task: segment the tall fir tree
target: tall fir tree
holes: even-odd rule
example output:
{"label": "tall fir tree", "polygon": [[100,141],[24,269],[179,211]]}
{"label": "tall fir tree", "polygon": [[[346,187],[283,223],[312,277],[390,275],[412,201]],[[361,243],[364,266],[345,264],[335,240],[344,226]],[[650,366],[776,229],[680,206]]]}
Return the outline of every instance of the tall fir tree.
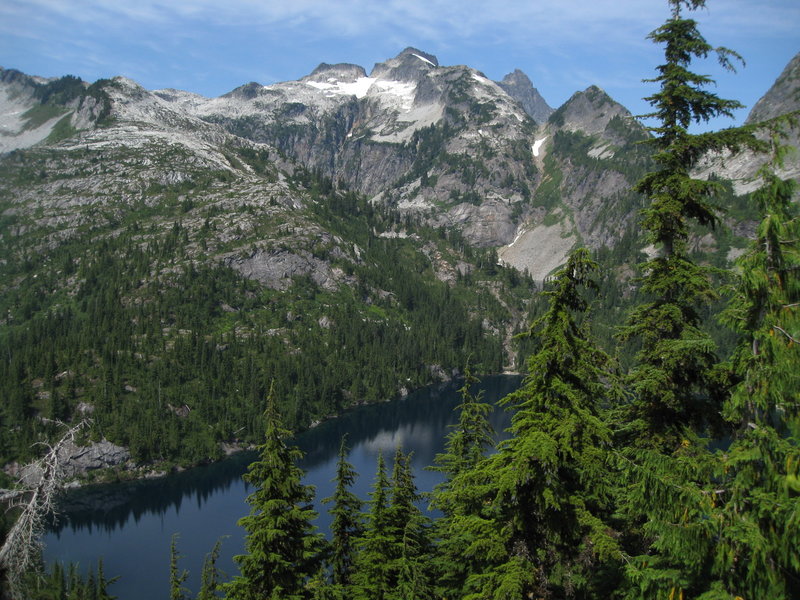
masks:
{"label": "tall fir tree", "polygon": [[388,513],[388,506],[390,490],[390,483],[386,472],[385,461],[381,452],[378,457],[377,470],[368,505],[368,511],[365,516],[366,523],[363,535],[357,541],[356,571],[354,576],[353,595],[358,600],[384,600],[390,591],[389,568],[386,551],[390,543]]}
{"label": "tall fir tree", "polygon": [[383,456],[379,456],[378,469],[367,516],[367,523],[364,534],[360,540],[353,597],[359,600],[422,600],[431,597],[432,591],[431,583],[429,526],[428,520],[421,512],[418,506],[419,496],[413,481],[410,465],[410,459],[399,447],[395,454],[391,477],[387,476]]}
{"label": "tall fir tree", "polygon": [[391,482],[391,496],[387,512],[389,544],[387,548],[391,568],[390,573],[391,588],[387,598],[394,600],[426,600],[432,597],[430,525],[429,520],[421,511],[418,505],[420,497],[413,480],[411,465],[411,454],[405,455],[398,446],[395,454]]}
{"label": "tall fir tree", "polygon": [[332,503],[331,514],[333,518],[330,528],[331,534],[331,583],[343,593],[352,584],[354,565],[356,540],[361,536],[363,528],[361,518],[362,502],[351,490],[357,476],[353,467],[347,460],[348,451],[345,434],[341,441],[339,452],[335,480],[336,485],[333,495],[323,500],[324,503]]}
{"label": "tall fir tree", "polygon": [[707,89],[714,80],[689,70],[692,62],[715,54],[722,66],[732,70],[738,55],[725,48],[714,48],[701,36],[695,20],[683,17],[683,11],[705,8],[705,0],[669,0],[671,17],[648,37],[655,43],[663,45],[665,62],[658,67],[659,91],[645,99],[655,108],[648,116],[659,123],[651,128],[657,169],[643,177],[636,187],[650,202],[643,212],[643,225],[657,253],[644,266],[641,291],[646,301],[632,311],[620,337],[640,345],[627,380],[631,400],[617,439],[622,447],[619,463],[624,474],[618,502],[628,521],[630,559],[627,563],[628,595],[633,598],[696,596],[704,592],[711,576],[711,559],[716,532],[712,519],[715,461],[702,435],[721,432],[721,406],[727,392],[716,355],[715,345],[702,324],[702,313],[717,297],[709,269],[694,262],[688,242],[698,229],[716,227],[721,214],[714,201],[724,185],[718,180],[700,180],[691,174],[700,159],[714,152],[764,149],[748,127],[692,135],[688,130],[692,123],[701,123],[718,116],[730,116],[740,103],[719,98]]}
{"label": "tall fir tree", "polygon": [[317,516],[311,505],[314,496],[313,487],[302,483],[303,471],[295,464],[303,456],[300,450],[285,443],[290,433],[282,427],[271,389],[265,413],[265,443],[259,447],[259,459],[250,465],[243,479],[257,488],[246,499],[252,508],[250,514],[239,520],[239,524],[246,530],[245,549],[247,553],[234,557],[242,573],[224,586],[225,597],[234,600],[299,600],[310,597],[305,582],[318,570],[323,539],[312,522]]}
{"label": "tall fir tree", "polygon": [[713,79],[688,70],[692,61],[715,53],[722,66],[732,70],[737,54],[725,48],[714,48],[699,34],[696,21],[682,17],[682,8],[697,9],[705,7],[705,0],[669,0],[671,18],[648,36],[653,42],[664,45],[665,62],[657,68],[658,76],[650,81],[659,84],[660,90],[646,99],[655,109],[645,116],[659,122],[650,128],[657,169],[642,178],[634,188],[648,199],[649,204],[643,211],[642,224],[657,253],[644,264],[641,291],[646,300],[632,311],[620,336],[622,340],[635,340],[640,347],[628,381],[633,395],[628,438],[641,445],[672,451],[681,443],[686,426],[700,431],[718,418],[721,398],[715,391],[716,345],[702,326],[702,310],[717,298],[708,269],[695,263],[690,255],[689,240],[693,226],[714,227],[719,221],[719,211],[713,200],[723,189],[722,181],[693,178],[692,170],[707,153],[760,146],[749,130],[735,129],[699,134],[689,134],[690,124],[729,115],[742,104],[733,100],[720,99],[706,88],[714,83]]}
{"label": "tall fir tree", "polygon": [[609,358],[591,342],[584,316],[588,303],[585,295],[595,287],[593,276],[597,266],[584,248],[570,254],[567,264],[557,273],[545,295],[549,304],[545,313],[531,325],[529,333],[537,343],[537,351],[528,359],[527,375],[522,387],[503,401],[517,409],[512,419],[511,438],[500,445],[497,453],[483,460],[463,478],[486,496],[470,508],[471,515],[460,520],[466,532],[484,536],[473,541],[466,555],[475,561],[464,585],[464,598],[589,597],[600,592],[596,580],[606,577],[603,565],[612,564],[619,553],[613,530],[608,525],[609,480],[611,431],[600,415],[600,404],[607,402],[614,388]]}

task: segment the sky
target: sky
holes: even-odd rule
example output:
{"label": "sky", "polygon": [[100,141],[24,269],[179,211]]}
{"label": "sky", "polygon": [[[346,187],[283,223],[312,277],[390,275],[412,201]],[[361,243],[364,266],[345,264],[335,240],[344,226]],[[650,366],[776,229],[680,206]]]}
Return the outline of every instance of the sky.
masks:
{"label": "sky", "polygon": [[[73,74],[89,82],[118,75],[129,77],[148,89],[177,88],[214,98],[252,80],[265,85],[302,78],[322,62],[360,64],[369,72],[374,64],[394,57],[409,45],[435,55],[441,65],[469,65],[495,81],[517,68],[525,72],[548,103],[556,109],[574,93],[596,84],[638,116],[650,108],[643,98],[657,89],[641,80],[654,76],[662,57],[661,49],[646,37],[670,16],[667,0],[97,0],[0,0],[0,66],[44,77]],[[792,57],[800,51],[800,0],[707,0],[707,7],[688,14],[699,22],[702,35],[714,46],[724,46],[739,52],[746,62],[735,74],[721,70],[713,59],[694,64],[693,70],[716,78],[716,94],[746,104],[733,119],[722,119],[696,129],[703,130],[740,124],[756,101],[767,91]]]}

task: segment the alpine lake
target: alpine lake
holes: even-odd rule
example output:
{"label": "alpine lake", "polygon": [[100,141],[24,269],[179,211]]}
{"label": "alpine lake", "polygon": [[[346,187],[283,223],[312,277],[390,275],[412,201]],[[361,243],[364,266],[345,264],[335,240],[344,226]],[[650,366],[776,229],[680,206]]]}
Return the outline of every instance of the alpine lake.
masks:
{"label": "alpine lake", "polygon": [[[190,572],[185,585],[193,595],[198,592],[203,561],[219,539],[222,549],[216,566],[229,576],[239,573],[232,556],[243,553],[245,532],[236,522],[251,511],[246,499],[252,488],[241,479],[248,466],[258,455],[254,452],[239,452],[222,461],[155,479],[91,486],[71,491],[64,496],[58,518],[44,537],[44,562],[78,563],[81,570],[95,569],[102,558],[105,576],[120,578],[107,589],[120,600],[156,599],[169,597],[170,543],[176,533],[180,569]],[[443,479],[439,472],[425,470],[443,450],[447,435],[458,418],[454,409],[461,403],[460,382],[428,386],[401,399],[357,408],[296,436],[290,441],[305,453],[299,465],[306,474],[304,482],[316,486],[314,508],[320,514],[316,524],[327,535],[330,523],[329,506],[320,501],[333,493],[336,462],[341,439],[345,434],[350,451],[348,459],[359,475],[352,489],[365,502],[375,477],[378,453],[383,453],[389,468],[397,446],[412,454],[412,466],[418,491],[429,492]],[[483,400],[492,405],[519,387],[522,377],[510,375],[487,376],[471,390],[474,394],[483,389]],[[498,440],[505,438],[511,414],[498,406],[489,415]],[[427,510],[427,500],[420,505]]]}

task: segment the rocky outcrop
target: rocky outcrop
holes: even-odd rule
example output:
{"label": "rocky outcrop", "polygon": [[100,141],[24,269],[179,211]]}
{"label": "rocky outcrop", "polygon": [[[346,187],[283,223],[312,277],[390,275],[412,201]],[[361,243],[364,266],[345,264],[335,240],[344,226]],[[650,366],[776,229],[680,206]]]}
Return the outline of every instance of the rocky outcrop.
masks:
{"label": "rocky outcrop", "polygon": [[[130,467],[131,454],[126,448],[114,444],[104,439],[85,446],[78,445],[73,442],[67,442],[60,450],[58,454],[60,462],[63,467],[62,473],[66,479],[79,478],[92,471],[109,468],[120,467]],[[9,475],[18,477],[21,483],[26,487],[34,486],[42,478],[42,473],[36,464],[23,466],[12,464],[5,469]]]}
{"label": "rocky outcrop", "polygon": [[79,476],[95,470],[126,465],[131,459],[130,453],[126,448],[114,444],[104,439],[86,446],[69,445],[65,447],[64,452],[67,457],[67,467],[66,472],[68,476]]}
{"label": "rocky outcrop", "polygon": [[328,81],[330,78],[339,81],[346,81],[353,82],[362,77],[366,77],[366,72],[362,66],[349,63],[339,63],[335,64],[321,63],[310,75],[302,80]]}
{"label": "rocky outcrop", "polygon": [[323,288],[330,291],[336,289],[344,274],[341,270],[332,268],[329,263],[304,251],[270,250],[258,250],[248,257],[228,257],[223,262],[249,279],[255,280],[272,289],[284,290],[290,287],[294,278],[301,276],[310,276],[312,280]]}
{"label": "rocky outcrop", "polygon": [[[699,164],[695,174],[703,179],[713,176],[731,180],[735,193],[740,195],[752,192],[760,186],[760,181],[756,176],[758,169],[768,160],[767,156],[744,152],[734,154],[724,151],[707,155]],[[755,124],[800,110],[800,52],[787,65],[775,82],[763,97],[756,102],[746,120],[746,124]],[[800,180],[800,160],[795,152],[788,155],[782,168],[777,172],[781,178]],[[785,131],[787,137],[781,142],[789,146],[800,147],[800,130],[796,128]],[[758,130],[756,136],[766,140],[769,134]]]}

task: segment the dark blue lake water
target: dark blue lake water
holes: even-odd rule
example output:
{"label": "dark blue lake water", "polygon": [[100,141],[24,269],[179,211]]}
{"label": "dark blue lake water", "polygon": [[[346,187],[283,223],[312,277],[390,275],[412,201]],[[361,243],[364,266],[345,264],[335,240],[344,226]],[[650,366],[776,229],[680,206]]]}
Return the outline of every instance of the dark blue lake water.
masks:
{"label": "dark blue lake water", "polygon": [[[239,573],[231,557],[244,551],[244,531],[236,525],[237,520],[250,512],[245,500],[251,489],[241,479],[255,453],[240,453],[220,462],[154,480],[99,486],[69,493],[57,525],[44,537],[46,562],[77,562],[83,567],[95,566],[102,557],[106,575],[121,577],[108,590],[120,600],[143,600],[169,597],[169,549],[172,535],[177,533],[181,568],[191,572],[186,585],[194,595],[197,591],[203,559],[218,539],[222,539],[222,554],[217,566],[230,575]],[[360,474],[353,491],[365,500],[375,475],[378,454],[382,452],[389,463],[398,444],[407,452],[413,451],[412,465],[418,490],[429,491],[442,479],[438,473],[424,470],[442,450],[449,426],[457,420],[453,410],[459,404],[458,383],[424,388],[400,400],[359,408],[296,437],[293,442],[304,451],[305,457],[300,465],[306,473],[305,482],[316,487],[315,509],[321,514],[316,524],[326,533],[331,519],[320,499],[331,496],[338,449],[342,435],[347,434],[351,451],[349,460]],[[515,376],[486,377],[478,388],[484,390],[484,400],[493,403],[519,387],[521,379]],[[492,424],[501,437],[510,422],[510,414],[496,409],[491,416]]]}

